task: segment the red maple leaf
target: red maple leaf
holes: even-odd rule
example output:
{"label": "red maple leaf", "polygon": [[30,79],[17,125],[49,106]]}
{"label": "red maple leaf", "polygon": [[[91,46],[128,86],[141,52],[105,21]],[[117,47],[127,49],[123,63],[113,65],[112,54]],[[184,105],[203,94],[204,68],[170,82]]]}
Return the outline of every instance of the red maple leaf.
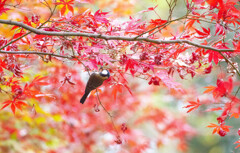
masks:
{"label": "red maple leaf", "polygon": [[111,63],[112,58],[110,58],[108,54],[100,54],[96,57],[96,61],[102,65],[104,63],[108,63],[106,64],[112,65],[112,61]]}
{"label": "red maple leaf", "polygon": [[129,58],[126,63],[125,71],[127,71],[129,68],[132,75],[133,77],[134,75],[137,71],[139,68],[139,63],[135,60]]}
{"label": "red maple leaf", "polygon": [[0,0],[0,16],[3,12],[4,13],[9,10],[11,9],[5,8],[4,7],[4,6],[7,0]]}
{"label": "red maple leaf", "polygon": [[158,26],[163,25],[167,22],[167,20],[157,19],[151,19],[150,24],[147,28],[148,29],[152,29]]}
{"label": "red maple leaf", "polygon": [[218,4],[222,4],[224,2],[221,0],[206,0],[206,2],[210,5],[210,9],[212,9],[217,8]]}
{"label": "red maple leaf", "polygon": [[18,102],[15,98],[14,100],[8,100],[1,104],[3,104],[3,105],[1,109],[1,110],[5,108],[10,105],[11,105],[11,109],[14,114],[15,114],[15,111],[16,107],[20,110],[22,110],[22,106],[28,106],[25,102],[19,101]]}
{"label": "red maple leaf", "polygon": [[20,32],[15,34],[12,38],[12,39],[16,39],[24,35],[25,33],[22,29]]}
{"label": "red maple leaf", "polygon": [[217,23],[215,26],[216,31],[215,32],[215,37],[218,33],[218,35],[225,35],[225,31],[224,27]]}
{"label": "red maple leaf", "polygon": [[220,79],[217,79],[217,86],[211,86],[211,85],[206,87],[204,87],[208,89],[203,92],[205,93],[212,93],[215,100],[216,99],[220,97],[226,96],[231,94],[233,87],[233,81],[231,77],[229,77],[228,81],[224,81]]}
{"label": "red maple leaf", "polygon": [[112,95],[113,93],[114,99],[115,101],[116,99],[116,97],[118,92],[121,93],[122,91],[122,86],[124,85],[120,84],[117,84],[113,86]]}
{"label": "red maple leaf", "polygon": [[49,83],[42,80],[44,80],[48,78],[47,76],[43,77],[42,78],[39,74],[38,77],[37,75],[29,85],[29,87],[31,87],[35,85],[49,85]]}
{"label": "red maple leaf", "polygon": [[202,26],[203,32],[200,31],[196,29],[195,30],[198,34],[200,36],[196,37],[200,39],[207,38],[210,34],[210,28],[207,29],[203,27]]}
{"label": "red maple leaf", "polygon": [[206,50],[208,51],[204,52],[209,54],[208,59],[209,63],[213,62],[212,61],[212,59],[215,63],[217,65],[219,61],[219,59],[222,59],[223,58],[218,52],[210,50]]}
{"label": "red maple leaf", "polygon": [[109,22],[110,21],[106,18],[108,18],[108,13],[110,12],[102,12],[101,10],[97,10],[99,11],[96,11],[94,15],[94,19],[101,23],[108,24]]}
{"label": "red maple leaf", "polygon": [[240,41],[239,39],[238,43],[237,43],[233,46],[236,46],[235,52],[240,52]]}
{"label": "red maple leaf", "polygon": [[170,89],[174,89],[172,90],[183,92],[183,88],[182,90],[180,83],[175,82],[171,76],[167,74],[169,73],[166,71],[160,71],[155,74],[159,79],[160,79],[162,83]]}

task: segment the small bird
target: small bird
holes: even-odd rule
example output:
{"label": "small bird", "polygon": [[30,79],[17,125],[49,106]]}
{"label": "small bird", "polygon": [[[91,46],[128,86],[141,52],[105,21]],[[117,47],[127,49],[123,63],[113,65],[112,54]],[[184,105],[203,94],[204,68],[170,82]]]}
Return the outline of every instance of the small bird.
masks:
{"label": "small bird", "polygon": [[102,85],[104,81],[108,79],[110,76],[110,72],[108,70],[104,69],[99,69],[102,71],[98,72],[95,72],[91,74],[86,86],[85,90],[85,94],[82,97],[80,101],[80,103],[84,104],[85,101],[91,91]]}

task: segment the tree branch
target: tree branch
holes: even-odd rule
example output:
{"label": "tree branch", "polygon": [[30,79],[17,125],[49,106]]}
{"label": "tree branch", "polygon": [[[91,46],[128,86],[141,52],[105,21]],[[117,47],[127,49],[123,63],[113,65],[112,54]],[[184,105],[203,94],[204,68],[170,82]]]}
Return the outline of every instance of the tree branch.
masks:
{"label": "tree branch", "polygon": [[72,59],[75,57],[71,56],[67,56],[51,53],[42,52],[30,51],[4,51],[0,50],[0,53],[9,54],[29,54],[44,55],[49,55],[57,57],[64,58]]}
{"label": "tree branch", "polygon": [[218,49],[210,46],[202,45],[192,42],[188,40],[180,40],[182,39],[174,40],[166,40],[152,39],[145,37],[135,37],[117,36],[113,36],[97,34],[88,33],[72,32],[57,32],[45,31],[34,28],[27,25],[23,23],[9,20],[4,20],[0,19],[0,23],[19,26],[36,34],[42,35],[57,36],[73,36],[92,37],[107,40],[117,40],[136,41],[144,41],[159,44],[167,44],[178,43],[182,44],[183,43],[187,44],[200,48],[207,49],[219,52],[234,52],[234,49]]}
{"label": "tree branch", "polygon": [[220,52],[221,56],[225,59],[225,61],[231,65],[233,69],[235,69],[239,77],[240,77],[240,72],[233,64],[225,55]]}

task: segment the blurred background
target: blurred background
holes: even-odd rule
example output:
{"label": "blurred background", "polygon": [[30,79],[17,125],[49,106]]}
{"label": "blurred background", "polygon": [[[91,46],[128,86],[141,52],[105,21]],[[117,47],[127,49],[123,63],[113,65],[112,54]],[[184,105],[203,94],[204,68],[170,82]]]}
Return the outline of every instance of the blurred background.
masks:
{"label": "blurred background", "polygon": [[[215,85],[217,74],[212,73],[203,77],[200,74],[194,77],[188,76],[182,80],[178,75],[174,75],[175,81],[181,83],[185,90],[183,94],[175,91],[171,91],[162,86],[157,86],[149,85],[148,81],[144,80],[139,77],[126,76],[132,95],[129,92],[127,88],[120,86],[115,88],[106,84],[100,88],[100,95],[102,103],[112,116],[114,126],[111,119],[101,106],[97,106],[97,98],[93,93],[84,105],[79,105],[79,100],[83,92],[88,76],[81,65],[75,62],[52,60],[52,62],[47,63],[40,60],[30,60],[20,59],[20,63],[31,64],[22,78],[22,82],[29,82],[39,75],[49,77],[45,80],[51,84],[47,86],[35,86],[34,89],[48,94],[46,95],[27,99],[28,107],[13,114],[10,107],[0,111],[0,152],[5,153],[39,153],[46,152],[53,153],[57,152],[70,153],[92,152],[101,153],[129,152],[164,153],[176,153],[180,152],[197,153],[224,153],[237,152],[233,143],[239,139],[236,132],[229,133],[224,138],[216,134],[212,135],[212,129],[205,127],[211,123],[217,123],[216,118],[221,115],[221,112],[208,112],[206,111],[210,106],[205,105],[192,112],[188,113],[184,106],[186,106],[188,101],[196,101],[198,97],[202,101],[209,99],[211,95],[201,93],[205,90],[204,86]],[[147,21],[158,18],[167,19],[169,14],[169,10],[168,5],[165,0],[103,0],[93,0],[91,4],[86,3],[82,3],[75,7],[77,13],[82,13],[87,9],[91,9],[93,13],[100,9],[111,14],[113,18],[117,18],[121,22],[129,20],[129,16]],[[173,18],[182,17],[186,12],[185,3],[183,0],[179,0],[172,14]],[[240,127],[240,122],[236,119],[231,119],[225,124],[235,127]],[[62,82],[67,75],[71,75],[71,79],[76,85],[66,83],[62,86]],[[220,62],[220,67],[216,68],[213,64],[213,72],[220,73],[224,70],[220,69],[227,66]],[[10,97],[2,92],[0,95],[0,102],[3,102]],[[121,144],[116,144],[119,142],[114,125],[121,136]],[[148,11],[142,14],[142,11],[157,6],[154,11]],[[37,2],[30,2],[26,5],[33,5]],[[9,16],[3,16],[3,18],[13,18]],[[222,104],[215,104],[218,108]],[[174,32],[174,23],[171,27]],[[37,9],[45,9],[42,6]],[[23,13],[27,13],[21,10],[17,10]],[[119,90],[114,93],[113,90]]]}

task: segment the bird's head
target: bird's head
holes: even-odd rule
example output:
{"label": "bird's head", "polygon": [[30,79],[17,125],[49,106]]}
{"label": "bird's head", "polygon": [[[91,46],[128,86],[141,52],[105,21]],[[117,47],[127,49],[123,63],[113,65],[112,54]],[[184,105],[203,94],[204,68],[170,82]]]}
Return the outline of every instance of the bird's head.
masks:
{"label": "bird's head", "polygon": [[110,76],[110,72],[108,70],[104,69],[100,72],[100,74],[105,80],[109,78]]}

